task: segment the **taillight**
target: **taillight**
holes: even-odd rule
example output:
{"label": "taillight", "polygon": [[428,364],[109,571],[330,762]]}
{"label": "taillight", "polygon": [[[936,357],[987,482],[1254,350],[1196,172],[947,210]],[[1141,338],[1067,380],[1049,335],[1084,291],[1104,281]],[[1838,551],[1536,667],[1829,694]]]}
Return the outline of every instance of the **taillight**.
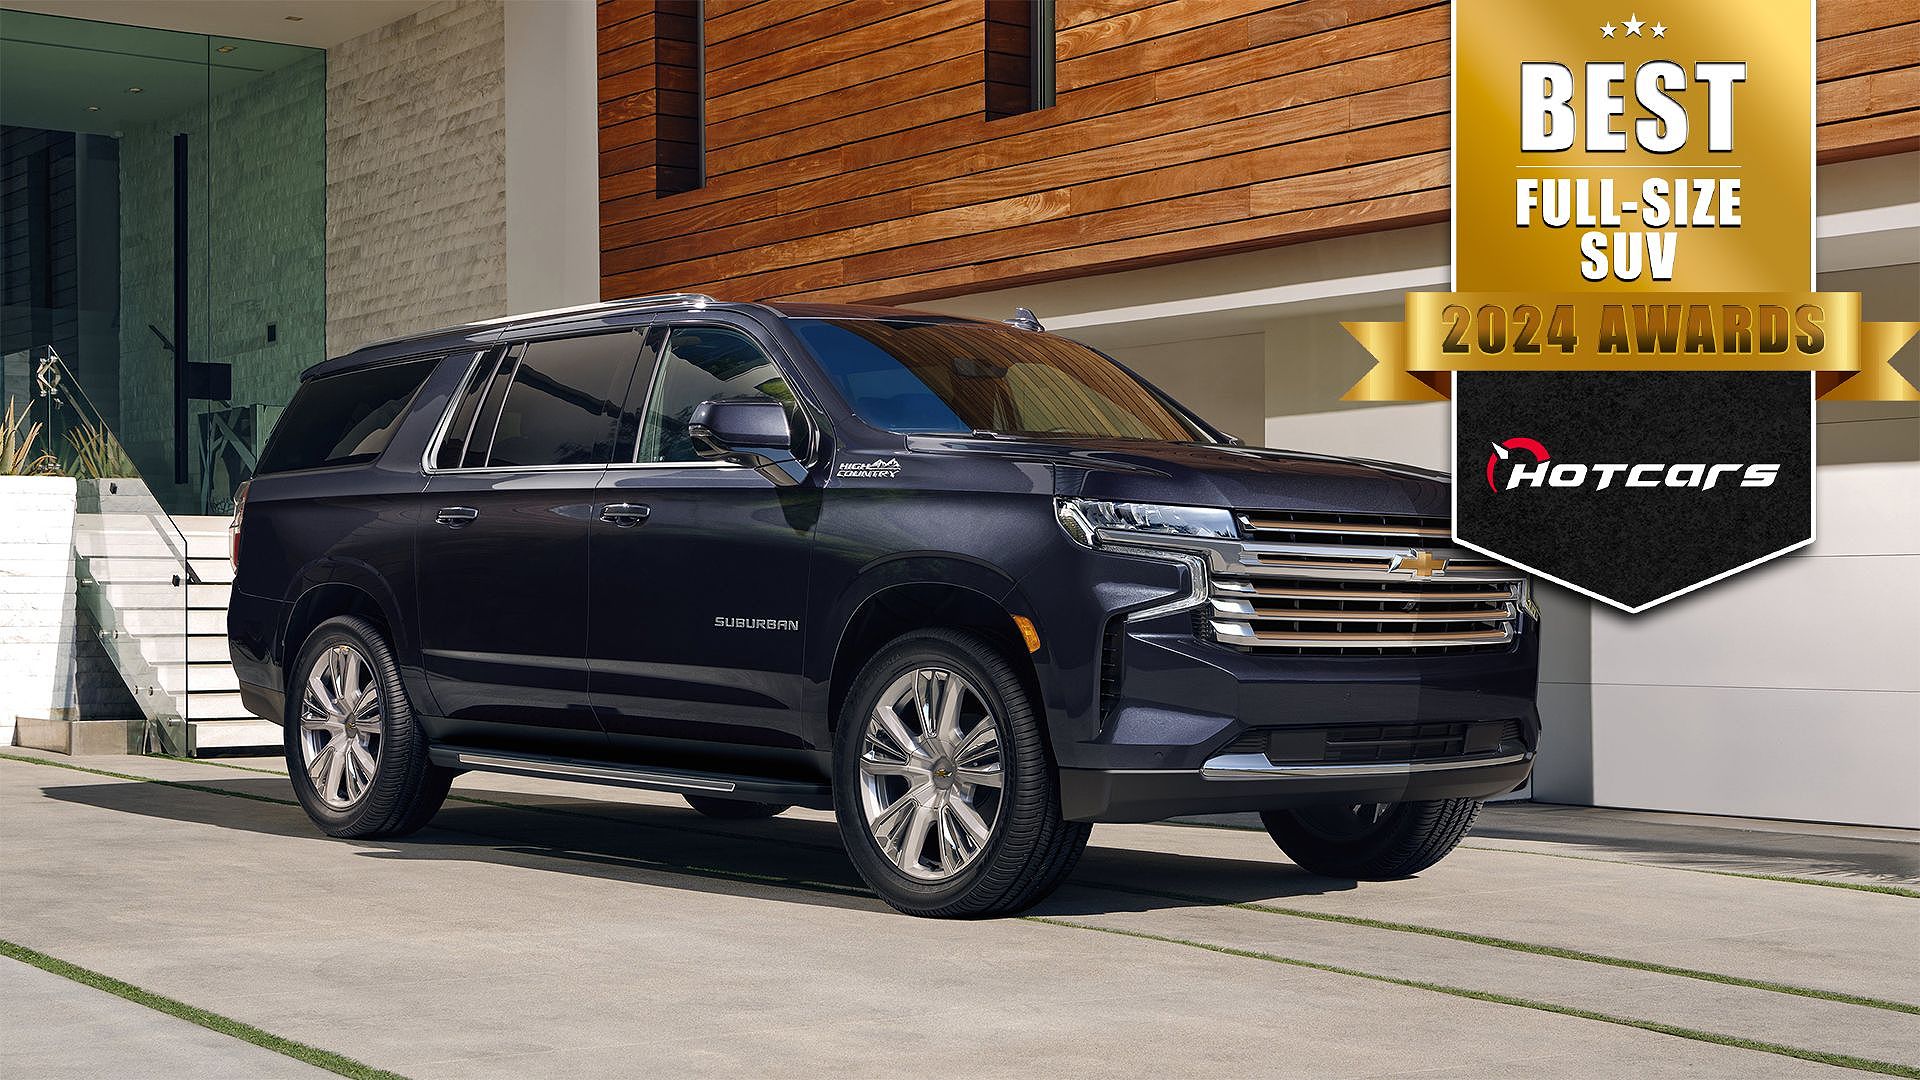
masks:
{"label": "taillight", "polygon": [[250,480],[241,482],[234,495],[232,518],[229,525],[230,547],[230,563],[237,572],[240,552],[240,543],[241,529]]}

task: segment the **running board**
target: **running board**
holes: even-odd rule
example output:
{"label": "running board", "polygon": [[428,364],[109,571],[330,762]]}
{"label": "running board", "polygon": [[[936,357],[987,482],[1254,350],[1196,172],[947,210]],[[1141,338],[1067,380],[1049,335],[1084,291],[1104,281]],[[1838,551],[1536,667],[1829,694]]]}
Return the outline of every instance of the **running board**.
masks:
{"label": "running board", "polygon": [[831,787],[822,783],[682,770],[464,748],[436,746],[430,749],[430,760],[436,765],[449,768],[631,787],[688,795],[800,806],[818,809],[832,809]]}

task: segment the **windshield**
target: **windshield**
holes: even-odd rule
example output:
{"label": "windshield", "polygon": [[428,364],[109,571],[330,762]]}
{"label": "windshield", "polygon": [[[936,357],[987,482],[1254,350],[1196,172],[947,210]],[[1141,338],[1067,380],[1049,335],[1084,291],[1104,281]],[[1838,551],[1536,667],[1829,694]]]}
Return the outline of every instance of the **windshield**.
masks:
{"label": "windshield", "polygon": [[1093,350],[1061,337],[982,324],[860,319],[796,319],[791,322],[856,415],[873,426],[902,433],[987,433],[1027,436],[1078,436],[1185,442],[1214,442],[1204,431],[1115,364]]}

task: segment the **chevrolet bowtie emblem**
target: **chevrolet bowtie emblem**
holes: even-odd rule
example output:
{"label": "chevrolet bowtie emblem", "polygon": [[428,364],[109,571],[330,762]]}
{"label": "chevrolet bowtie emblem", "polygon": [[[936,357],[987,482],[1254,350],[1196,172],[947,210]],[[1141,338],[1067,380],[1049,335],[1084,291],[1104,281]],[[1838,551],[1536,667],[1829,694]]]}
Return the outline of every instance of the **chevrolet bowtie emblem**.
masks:
{"label": "chevrolet bowtie emblem", "polygon": [[1435,557],[1430,551],[1420,550],[1409,556],[1396,556],[1390,566],[1390,570],[1410,573],[1416,576],[1429,578],[1438,573],[1443,572],[1448,560]]}

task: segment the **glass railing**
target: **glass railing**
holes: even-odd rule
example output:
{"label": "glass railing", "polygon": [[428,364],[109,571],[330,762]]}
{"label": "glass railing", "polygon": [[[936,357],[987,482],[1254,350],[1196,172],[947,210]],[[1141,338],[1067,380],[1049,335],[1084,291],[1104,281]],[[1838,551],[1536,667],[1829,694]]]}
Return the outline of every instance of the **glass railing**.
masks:
{"label": "glass railing", "polygon": [[[225,660],[224,641],[204,635],[221,632],[219,611],[195,610],[193,591],[206,586],[195,575],[188,543],[56,350],[44,346],[31,351],[24,366],[9,357],[5,393],[19,425],[18,436],[32,448],[29,463],[34,469],[74,477],[77,490],[73,536],[77,637],[93,633],[145,720],[147,749],[176,754],[187,753],[190,682],[195,663]],[[84,679],[89,662],[99,660],[78,645],[77,672]],[[212,616],[207,627],[195,627],[193,619]],[[219,644],[218,655],[195,655],[208,649]]]}

